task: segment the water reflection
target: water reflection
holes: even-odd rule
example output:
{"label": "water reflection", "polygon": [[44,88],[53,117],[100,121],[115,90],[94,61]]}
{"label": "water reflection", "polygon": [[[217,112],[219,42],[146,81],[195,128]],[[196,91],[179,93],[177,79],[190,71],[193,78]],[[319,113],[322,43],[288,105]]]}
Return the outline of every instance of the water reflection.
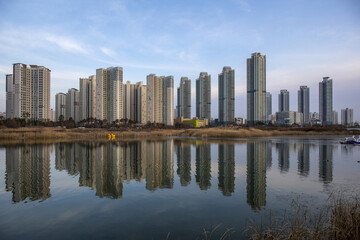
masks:
{"label": "water reflection", "polygon": [[[59,171],[66,171],[69,175],[78,177],[79,186],[85,186],[95,190],[95,195],[101,198],[119,199],[123,196],[123,184],[128,184],[134,181],[143,183],[145,189],[152,191],[165,188],[172,189],[174,185],[174,151],[176,155],[176,170],[181,186],[189,186],[193,178],[202,191],[212,188],[211,168],[212,164],[211,151],[211,145],[205,142],[189,142],[169,139],[158,141],[137,141],[124,143],[116,142],[97,143],[93,142],[81,143],[59,143],[52,145],[26,145],[6,148],[6,190],[12,192],[13,202],[19,202],[27,199],[32,200],[45,200],[50,197],[50,147],[55,147],[55,169]],[[273,149],[277,148],[280,172],[291,172],[290,165],[290,153],[295,162],[297,157],[297,170],[295,163],[293,172],[304,177],[310,177],[310,155],[318,150],[319,160],[319,176],[314,176],[322,182],[327,183],[333,182],[333,145],[323,144],[317,145],[304,142],[294,143],[282,142],[261,141],[257,142],[247,142],[246,149],[244,144],[221,143],[217,144],[218,173],[218,188],[224,196],[232,196],[235,191],[235,149],[246,151],[246,161],[240,158],[236,159],[237,164],[246,164],[246,182],[247,204],[257,211],[266,205],[267,171],[271,171]],[[192,164],[191,153],[195,149],[195,169],[192,173]],[[294,150],[290,152],[290,148]]]}
{"label": "water reflection", "polygon": [[50,150],[48,145],[27,145],[23,146],[11,147],[6,148],[6,175],[5,179],[6,187],[6,191],[12,191],[12,198],[13,202],[19,202],[28,198],[32,201],[39,200],[43,201],[51,196],[50,191]]}
{"label": "water reflection", "polygon": [[266,144],[265,142],[252,143],[248,142],[247,145],[247,202],[254,210],[258,210],[262,207],[266,205],[266,161],[267,157]]}

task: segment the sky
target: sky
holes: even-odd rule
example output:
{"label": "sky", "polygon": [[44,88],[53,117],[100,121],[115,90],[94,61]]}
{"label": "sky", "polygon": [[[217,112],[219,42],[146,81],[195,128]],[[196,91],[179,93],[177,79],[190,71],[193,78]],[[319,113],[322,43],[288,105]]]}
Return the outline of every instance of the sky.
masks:
{"label": "sky", "polygon": [[174,92],[176,105],[176,90],[183,75],[192,79],[192,115],[195,116],[195,81],[201,72],[209,72],[212,80],[212,118],[218,118],[218,75],[225,65],[235,69],[235,117],[246,117],[246,59],[256,52],[266,55],[267,73],[267,91],[272,94],[273,101],[272,108],[274,114],[278,109],[278,95],[281,89],[287,89],[290,93],[290,110],[297,111],[297,92],[302,84],[310,87],[310,112],[319,112],[319,83],[323,77],[328,76],[333,79],[333,109],[339,112],[339,121],[341,121],[341,108],[354,108],[354,119],[360,122],[360,1],[356,0],[288,0],[260,1],[256,0],[190,1],[141,0],[109,1],[80,1],[54,0],[36,1],[0,0],[0,112],[4,112],[6,104],[5,74],[12,74],[12,63],[21,63],[45,66],[51,70],[51,108],[55,103],[55,93],[66,92],[70,88],[79,88],[79,78],[95,75],[96,69],[117,66],[123,67],[124,84],[127,80],[133,83],[143,81],[146,85],[146,76],[151,73],[158,75],[174,75]]}

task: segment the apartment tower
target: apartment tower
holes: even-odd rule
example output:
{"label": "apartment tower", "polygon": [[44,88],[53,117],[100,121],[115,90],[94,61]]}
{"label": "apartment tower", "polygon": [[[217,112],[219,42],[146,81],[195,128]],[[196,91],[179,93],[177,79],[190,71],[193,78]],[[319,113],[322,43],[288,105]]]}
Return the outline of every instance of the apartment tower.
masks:
{"label": "apartment tower", "polygon": [[328,77],[323,77],[323,81],[319,83],[319,114],[320,120],[323,126],[330,125],[332,125],[332,121],[333,103],[333,88],[332,79]]}
{"label": "apartment tower", "polygon": [[78,89],[72,88],[70,89],[69,89],[67,94],[66,95],[66,120],[73,119],[76,123],[80,121],[79,114],[79,98],[80,94]]}
{"label": "apartment tower", "polygon": [[177,89],[177,117],[191,118],[191,80],[186,77],[181,77],[180,84],[180,85]]}
{"label": "apartment tower", "polygon": [[79,101],[79,119],[82,120],[96,117],[96,76],[94,75],[87,78],[80,78],[79,81],[80,92]]}
{"label": "apartment tower", "polygon": [[207,119],[209,123],[211,119],[211,76],[210,74],[209,76],[207,72],[201,72],[198,79],[196,79],[196,116],[200,119]]}
{"label": "apartment tower", "polygon": [[266,120],[271,120],[272,110],[272,94],[270,92],[266,92]]}
{"label": "apartment tower", "polygon": [[259,53],[253,53],[251,57],[247,59],[247,121],[250,126],[257,122],[266,122],[266,56]]}
{"label": "apartment tower", "polygon": [[14,92],[13,75],[11,74],[7,74],[6,77],[6,117],[7,119],[12,118],[14,118]]}
{"label": "apartment tower", "polygon": [[223,67],[223,71],[218,76],[218,84],[219,82],[218,88],[219,110],[219,122],[223,124],[234,122],[234,118],[235,98],[235,88],[234,84],[235,76],[234,70],[229,67]]}
{"label": "apartment tower", "polygon": [[308,87],[306,86],[300,86],[300,88],[298,91],[298,112],[304,113],[303,114],[303,123],[307,124],[310,120],[309,116],[309,112],[310,108],[309,109],[310,101],[310,91]]}
{"label": "apartment tower", "polygon": [[66,94],[64,93],[57,93],[55,96],[55,121],[63,121],[67,119],[66,112]]}
{"label": "apartment tower", "polygon": [[285,89],[281,89],[280,92],[278,100],[278,112],[288,112],[289,110],[289,92]]}
{"label": "apartment tower", "polygon": [[342,124],[346,126],[353,126],[354,124],[354,119],[353,121],[354,112],[353,114],[354,110],[352,109],[346,108],[341,110],[341,124]]}

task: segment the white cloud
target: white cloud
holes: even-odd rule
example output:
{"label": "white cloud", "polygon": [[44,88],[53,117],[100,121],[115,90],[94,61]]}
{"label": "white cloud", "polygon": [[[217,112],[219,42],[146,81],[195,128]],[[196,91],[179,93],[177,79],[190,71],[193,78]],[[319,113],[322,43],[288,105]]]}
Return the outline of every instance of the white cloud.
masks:
{"label": "white cloud", "polygon": [[103,53],[109,57],[113,58],[115,56],[115,52],[114,51],[110,49],[105,47],[101,47],[100,49]]}
{"label": "white cloud", "polygon": [[84,47],[83,49],[82,44],[79,43],[68,37],[60,36],[48,35],[50,36],[46,36],[45,38],[48,42],[56,44],[56,45],[65,50],[70,52],[74,52],[78,53],[87,54],[88,52]]}

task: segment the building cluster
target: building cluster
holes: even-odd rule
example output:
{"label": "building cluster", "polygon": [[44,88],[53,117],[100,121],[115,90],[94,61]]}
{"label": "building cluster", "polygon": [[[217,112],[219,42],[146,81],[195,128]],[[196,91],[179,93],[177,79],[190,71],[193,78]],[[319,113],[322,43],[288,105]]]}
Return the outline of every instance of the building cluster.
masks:
{"label": "building cluster", "polygon": [[[150,73],[146,78],[146,85],[141,82],[132,85],[129,81],[123,83],[123,67],[98,68],[95,75],[79,79],[79,90],[75,88],[70,88],[67,93],[57,93],[55,97],[55,112],[50,107],[50,70],[42,66],[32,65],[28,66],[21,63],[13,64],[13,74],[6,75],[6,118],[27,118],[37,120],[43,120],[62,121],[71,119],[78,123],[83,120],[96,119],[111,123],[125,120],[140,124],[153,123],[159,123],[169,125],[176,123],[188,124],[192,126],[203,126],[209,124],[246,124],[250,126],[259,124],[300,125],[311,125],[315,124],[328,125],[338,124],[338,113],[333,110],[333,79],[324,76],[323,81],[319,83],[319,113],[310,113],[310,89],[306,86],[300,86],[298,93],[298,107],[297,111],[290,110],[290,94],[288,90],[281,89],[278,98],[278,111],[273,115],[272,106],[272,94],[266,89],[266,56],[259,53],[253,53],[247,60],[247,119],[235,118],[235,70],[226,65],[218,76],[218,119],[211,119],[211,75],[202,71],[196,81],[196,96],[195,101],[196,115],[192,120],[191,111],[191,79],[182,76],[177,91],[177,104],[174,110],[174,76],[158,76]],[[353,109],[346,108],[341,111],[341,124],[353,126]]]}

